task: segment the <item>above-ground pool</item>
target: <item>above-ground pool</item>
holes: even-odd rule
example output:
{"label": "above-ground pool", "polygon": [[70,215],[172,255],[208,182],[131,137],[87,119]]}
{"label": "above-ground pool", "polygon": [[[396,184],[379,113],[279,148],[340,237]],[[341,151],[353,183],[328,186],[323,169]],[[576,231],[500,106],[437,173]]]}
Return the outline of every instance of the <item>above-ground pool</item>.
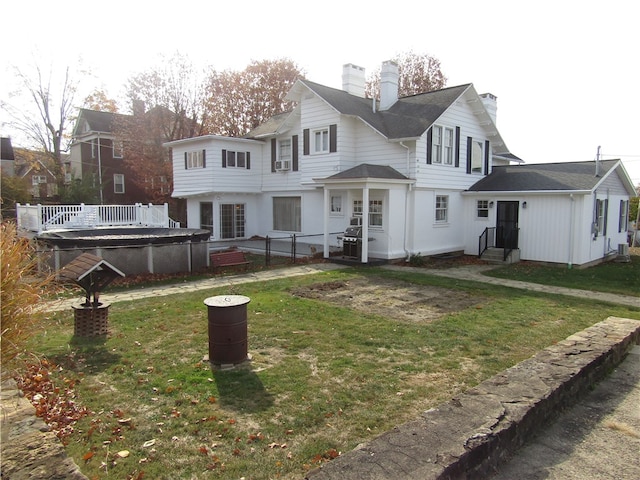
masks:
{"label": "above-ground pool", "polygon": [[45,232],[35,237],[44,262],[51,268],[57,271],[82,253],[88,252],[100,257],[126,274],[191,272],[205,268],[209,265],[208,249],[209,231],[200,229],[128,227],[130,228],[100,228],[84,230],[70,230]]}

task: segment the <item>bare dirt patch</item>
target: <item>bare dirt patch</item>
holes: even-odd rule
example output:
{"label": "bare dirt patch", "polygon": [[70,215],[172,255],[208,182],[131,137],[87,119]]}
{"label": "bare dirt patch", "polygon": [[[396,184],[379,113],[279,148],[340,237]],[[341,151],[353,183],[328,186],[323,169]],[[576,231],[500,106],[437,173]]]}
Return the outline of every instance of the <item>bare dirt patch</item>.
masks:
{"label": "bare dirt patch", "polygon": [[404,282],[376,277],[363,277],[344,281],[338,281],[312,284],[307,286],[294,288],[292,294],[300,297],[316,299],[351,308],[366,314],[374,314],[401,321],[426,323],[438,319],[444,315],[465,309],[478,304],[478,298],[462,292],[436,287],[412,284]]}

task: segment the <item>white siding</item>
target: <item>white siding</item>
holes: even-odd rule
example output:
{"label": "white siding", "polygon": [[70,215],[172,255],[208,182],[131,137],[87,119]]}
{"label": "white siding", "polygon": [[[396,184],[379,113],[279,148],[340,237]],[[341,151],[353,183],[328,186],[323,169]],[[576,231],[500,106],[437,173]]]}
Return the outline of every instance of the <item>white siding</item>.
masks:
{"label": "white siding", "polygon": [[453,165],[435,164],[427,165],[426,160],[427,137],[425,132],[417,145],[416,172],[417,186],[429,188],[447,188],[465,190],[484,176],[476,173],[466,174],[467,156],[467,137],[471,137],[475,140],[480,141],[484,144],[487,137],[483,128],[479,123],[465,99],[461,96],[434,124],[454,129],[460,126],[460,157],[459,168]]}
{"label": "white siding", "polygon": [[[200,139],[197,138],[190,142],[183,142],[173,147],[173,170],[175,191],[181,195],[188,194],[199,194],[209,192],[249,192],[256,193],[260,192],[261,182],[261,166],[263,154],[263,143],[254,141],[239,139],[212,139],[207,136]],[[222,168],[222,149],[236,151],[249,152],[251,159],[251,168]],[[206,157],[205,168],[185,169],[184,152],[206,150]]]}

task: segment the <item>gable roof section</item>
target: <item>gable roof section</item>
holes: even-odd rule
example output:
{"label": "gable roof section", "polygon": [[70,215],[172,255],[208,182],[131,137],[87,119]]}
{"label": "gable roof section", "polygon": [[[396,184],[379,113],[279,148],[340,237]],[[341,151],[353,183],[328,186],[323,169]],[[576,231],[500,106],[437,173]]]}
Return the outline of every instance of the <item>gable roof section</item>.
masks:
{"label": "gable roof section", "polygon": [[267,136],[276,135],[282,126],[285,124],[292,112],[285,112],[273,116],[266,121],[250,131],[246,134],[244,138],[258,139]]}
{"label": "gable roof section", "polygon": [[[114,121],[117,117],[127,118],[131,116],[122,114],[109,112],[105,112],[81,108],[74,128],[73,135],[74,137],[91,132],[109,133],[113,133]],[[81,130],[81,129],[86,126],[86,130]]]}
{"label": "gable roof section", "polygon": [[[596,177],[596,161],[520,165],[498,166],[494,167],[492,173],[471,186],[468,191],[473,192],[522,192],[545,191],[592,191],[609,175],[619,168],[623,168],[620,160],[600,160],[599,165],[599,173]],[[630,181],[621,174],[622,181],[629,190]]]}
{"label": "gable roof section", "polygon": [[359,97],[342,90],[329,87],[306,80],[299,80],[292,90],[293,96],[299,94],[301,85],[308,88],[341,114],[358,117],[388,139],[395,140],[420,137],[472,84],[467,84],[401,98],[389,109],[384,111],[378,111],[378,102],[374,105],[373,99]]}

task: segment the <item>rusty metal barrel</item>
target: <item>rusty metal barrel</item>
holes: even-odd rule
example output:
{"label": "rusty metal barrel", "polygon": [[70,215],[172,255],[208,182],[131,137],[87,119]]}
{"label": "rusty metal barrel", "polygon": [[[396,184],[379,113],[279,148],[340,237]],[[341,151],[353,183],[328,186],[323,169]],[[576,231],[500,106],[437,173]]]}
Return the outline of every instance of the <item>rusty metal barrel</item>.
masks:
{"label": "rusty metal barrel", "polygon": [[237,364],[245,361],[248,357],[247,312],[247,305],[250,301],[249,297],[238,295],[221,295],[207,298],[204,302],[208,309],[209,362],[214,365]]}

